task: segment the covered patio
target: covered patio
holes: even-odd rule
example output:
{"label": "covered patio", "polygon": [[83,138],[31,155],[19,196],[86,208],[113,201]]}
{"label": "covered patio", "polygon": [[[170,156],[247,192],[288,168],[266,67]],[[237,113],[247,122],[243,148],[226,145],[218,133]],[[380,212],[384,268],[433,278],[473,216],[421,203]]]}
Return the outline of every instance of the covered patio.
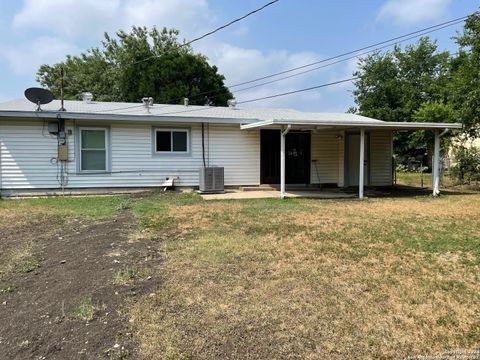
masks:
{"label": "covered patio", "polygon": [[330,113],[318,113],[304,114],[292,112],[288,118],[267,120],[241,125],[243,131],[266,129],[279,131],[279,143],[280,171],[279,182],[280,188],[277,195],[281,198],[290,197],[295,197],[295,193],[286,192],[286,160],[286,137],[290,132],[299,131],[315,132],[320,131],[341,131],[344,135],[353,132],[359,133],[358,152],[354,149],[350,149],[351,153],[357,154],[358,159],[358,198],[363,199],[365,195],[365,168],[366,132],[377,130],[382,130],[392,133],[396,131],[406,131],[425,130],[432,131],[434,135],[434,151],[432,165],[432,193],[435,197],[440,194],[440,144],[442,136],[450,129],[461,129],[462,125],[458,123],[430,123],[408,122],[387,122],[352,114]]}

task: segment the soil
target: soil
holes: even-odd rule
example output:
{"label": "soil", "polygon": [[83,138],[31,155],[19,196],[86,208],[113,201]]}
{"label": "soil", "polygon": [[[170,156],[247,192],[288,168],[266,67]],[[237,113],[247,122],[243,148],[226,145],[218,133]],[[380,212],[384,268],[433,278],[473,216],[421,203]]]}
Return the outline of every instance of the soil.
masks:
{"label": "soil", "polygon": [[[14,285],[14,291],[0,294],[0,359],[59,359],[136,358],[135,347],[128,331],[128,320],[125,314],[126,307],[140,295],[152,293],[159,285],[160,279],[149,277],[133,281],[125,285],[114,285],[113,278],[115,273],[130,266],[141,266],[143,270],[157,266],[160,260],[152,254],[146,241],[132,241],[130,236],[137,228],[133,216],[125,211],[103,221],[75,219],[60,223],[32,221],[28,224],[22,224],[20,231],[13,231],[9,225],[0,227],[0,237],[4,245],[12,246],[30,241],[35,242],[35,255],[40,261],[40,267],[28,273],[13,272],[5,277],[1,283]],[[91,321],[82,320],[74,313],[85,298],[90,298],[97,309]]]}

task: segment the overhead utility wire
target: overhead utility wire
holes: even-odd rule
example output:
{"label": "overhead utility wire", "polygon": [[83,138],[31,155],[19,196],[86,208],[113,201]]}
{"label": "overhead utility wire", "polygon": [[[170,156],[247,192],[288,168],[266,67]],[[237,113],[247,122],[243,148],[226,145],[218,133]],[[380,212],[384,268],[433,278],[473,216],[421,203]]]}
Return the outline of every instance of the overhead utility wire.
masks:
{"label": "overhead utility wire", "polygon": [[259,98],[251,99],[243,101],[237,102],[237,104],[241,104],[253,102],[268,99],[284,96],[307,91],[325,87],[353,81],[359,79],[359,77],[352,77],[354,78],[345,79],[329,83],[319,85],[301,89],[296,90],[277,94],[272,95]]}
{"label": "overhead utility wire", "polygon": [[[236,87],[252,83],[295,71],[315,65],[333,60],[365,50],[373,48],[376,48],[368,52],[373,52],[386,47],[421,36],[455,25],[464,21],[469,15],[465,16],[434,25],[412,32],[373,44],[324,59],[276,73],[264,76],[243,82],[231,85],[226,85],[229,89]],[[223,93],[223,90],[213,90],[209,91],[203,92],[191,96],[190,98],[194,98],[205,95],[213,94],[221,92]],[[174,99],[170,102],[176,102],[182,100],[182,98]],[[391,42],[391,45],[380,47],[378,46],[386,44]],[[348,59],[350,59],[361,55],[357,55],[355,56]],[[331,63],[336,65],[337,62]],[[238,90],[243,92],[243,89]],[[363,55],[367,53],[366,51]],[[345,60],[341,60],[340,62]]]}
{"label": "overhead utility wire", "polygon": [[[236,23],[254,14],[259,12],[281,0],[273,0],[258,8],[240,17],[233,20],[228,23],[217,28],[200,36],[180,45],[179,48],[191,45],[192,43],[200,40],[211,35]],[[154,55],[144,59],[133,62],[132,65],[146,61],[159,56],[160,55]]]}
{"label": "overhead utility wire", "polygon": [[[322,84],[315,86],[283,93],[273,95],[255,99],[251,99],[244,101],[238,102],[237,104],[252,102],[277,97],[284,96],[296,93],[303,92],[316,89],[335,85],[356,80],[359,78],[354,76],[353,78],[345,79],[333,82]],[[195,112],[208,110],[214,108],[220,108],[225,109],[225,107],[219,107],[205,106],[203,107],[185,110],[170,112],[163,113],[158,115],[171,115],[175,114]]]}
{"label": "overhead utility wire", "polygon": [[466,19],[469,15],[461,17],[438,24],[422,29],[403,35],[399,36],[383,41],[341,54],[300,66],[258,78],[243,82],[232,85],[226,85],[230,88],[239,86],[262,80],[294,71],[298,70],[318,64],[337,59],[338,58],[353,54],[357,52],[372,48],[416,34],[445,25],[460,22]]}
{"label": "overhead utility wire", "polygon": [[[287,76],[265,82],[247,87],[236,90],[235,89],[235,93],[258,87],[298,76],[317,70],[323,68],[360,57],[392,46],[430,33],[454,25],[458,23],[463,22],[463,20],[456,23],[449,24],[433,30],[428,31],[391,43],[376,48],[368,51],[363,52],[354,56],[349,57],[345,58],[323,65]],[[452,54],[453,57],[456,54]]]}
{"label": "overhead utility wire", "polygon": [[184,44],[184,47],[213,34],[242,20],[258,12],[259,12],[269,6],[270,6],[279,1],[280,0],[274,0],[266,4],[261,7],[250,12],[245,15],[230,22],[222,26],[218,27],[218,28],[192,40]]}
{"label": "overhead utility wire", "polygon": [[[403,35],[367,46],[325,59],[273,74],[265,76],[229,86],[230,87],[234,87],[258,81],[311,66],[332,60],[367,49],[380,45],[384,45],[357,55],[330,63],[288,76],[259,84],[250,87],[238,89],[237,92],[246,90],[263,85],[269,84],[278,81],[296,76],[329,66],[361,56],[405,41],[434,32],[453,25],[463,22],[468,16],[457,18]],[[197,97],[202,95],[206,95],[220,92],[217,90],[205,92],[194,95],[191,97]],[[133,108],[142,107],[144,106],[140,104],[127,108]],[[100,112],[115,111],[121,109],[114,109],[110,110],[97,111]],[[172,102],[179,101],[183,98],[179,98],[171,101]],[[392,42],[392,41],[403,39],[400,41]],[[186,110],[190,112],[195,110]],[[223,94],[220,94],[215,97]]]}

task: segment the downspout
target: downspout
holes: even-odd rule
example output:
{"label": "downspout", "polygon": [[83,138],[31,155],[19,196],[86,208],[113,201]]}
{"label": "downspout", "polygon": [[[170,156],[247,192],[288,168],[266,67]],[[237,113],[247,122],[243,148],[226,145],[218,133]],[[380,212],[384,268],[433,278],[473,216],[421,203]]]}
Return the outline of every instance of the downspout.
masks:
{"label": "downspout", "polygon": [[204,130],[205,132],[205,125],[203,121],[201,125],[202,139],[202,153],[203,165],[204,169],[206,167],[205,152],[205,135]]}
{"label": "downspout", "polygon": [[432,190],[433,196],[438,196],[440,193],[440,139],[450,130],[447,128],[440,133],[436,129],[434,132],[434,157],[432,163],[433,168],[432,171]]}

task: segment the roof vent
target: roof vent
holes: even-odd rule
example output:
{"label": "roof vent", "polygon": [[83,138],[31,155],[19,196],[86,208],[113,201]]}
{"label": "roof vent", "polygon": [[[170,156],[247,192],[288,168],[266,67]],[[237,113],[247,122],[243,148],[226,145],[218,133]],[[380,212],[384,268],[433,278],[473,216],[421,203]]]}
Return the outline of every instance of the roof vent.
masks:
{"label": "roof vent", "polygon": [[142,102],[145,107],[148,108],[152,106],[153,106],[153,98],[151,97],[144,97],[143,99],[142,97]]}
{"label": "roof vent", "polygon": [[231,99],[230,98],[227,102],[228,107],[231,108],[235,108],[237,104],[237,102],[235,98]]}
{"label": "roof vent", "polygon": [[189,104],[189,98],[185,98],[183,99],[184,101],[184,106],[188,106]]}
{"label": "roof vent", "polygon": [[150,114],[150,109],[153,105],[153,98],[151,97],[144,97],[143,99],[142,97],[142,102],[148,114],[149,112]]}
{"label": "roof vent", "polygon": [[90,103],[92,103],[93,99],[93,94],[90,92],[82,92],[80,95],[81,98],[83,102]]}

